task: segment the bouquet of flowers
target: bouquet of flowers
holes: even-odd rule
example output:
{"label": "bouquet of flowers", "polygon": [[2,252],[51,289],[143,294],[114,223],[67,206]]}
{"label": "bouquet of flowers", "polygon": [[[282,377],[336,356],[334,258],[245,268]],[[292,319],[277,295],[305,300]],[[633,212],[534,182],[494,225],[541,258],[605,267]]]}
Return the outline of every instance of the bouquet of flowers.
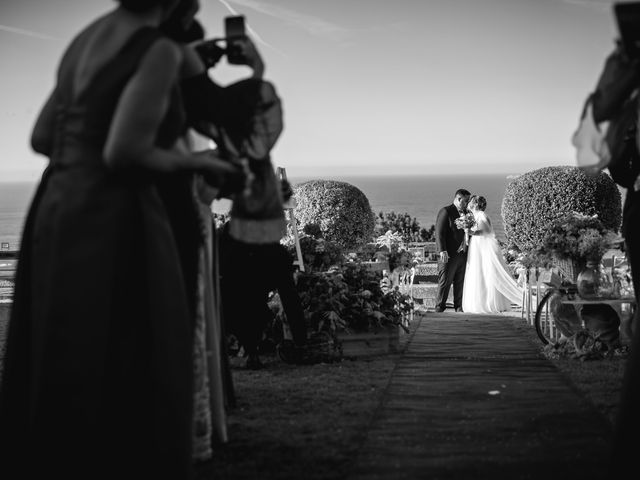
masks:
{"label": "bouquet of flowers", "polygon": [[474,214],[468,211],[467,213],[463,213],[460,217],[455,220],[456,228],[464,230],[465,234],[465,245],[469,245],[469,230],[476,225]]}

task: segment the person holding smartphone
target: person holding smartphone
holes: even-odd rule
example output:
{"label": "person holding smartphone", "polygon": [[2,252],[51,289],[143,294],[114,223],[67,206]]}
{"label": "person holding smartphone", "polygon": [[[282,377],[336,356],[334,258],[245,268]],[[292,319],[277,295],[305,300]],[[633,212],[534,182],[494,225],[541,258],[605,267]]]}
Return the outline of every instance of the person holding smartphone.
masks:
{"label": "person holding smartphone", "polygon": [[[250,188],[242,194],[233,194],[229,224],[223,229],[221,243],[221,281],[222,299],[226,330],[239,338],[245,350],[248,368],[260,368],[262,364],[259,359],[257,349],[267,317],[267,292],[278,283],[296,344],[301,347],[306,341],[306,329],[293,284],[293,265],[286,255],[282,255],[280,241],[286,232],[282,193],[269,154],[283,130],[281,102],[272,83],[264,80],[264,63],[255,45],[244,31],[244,17],[225,18],[226,36],[224,40],[226,48],[222,49],[220,38],[193,43],[191,70],[182,84],[183,96],[194,128],[215,141],[224,159],[246,162],[253,178]],[[228,63],[248,66],[253,70],[250,77],[225,87],[218,86],[210,78],[207,72],[223,55],[227,55]],[[245,275],[248,270],[256,271],[256,265],[274,265],[278,267],[258,269],[259,278],[247,284]]]}

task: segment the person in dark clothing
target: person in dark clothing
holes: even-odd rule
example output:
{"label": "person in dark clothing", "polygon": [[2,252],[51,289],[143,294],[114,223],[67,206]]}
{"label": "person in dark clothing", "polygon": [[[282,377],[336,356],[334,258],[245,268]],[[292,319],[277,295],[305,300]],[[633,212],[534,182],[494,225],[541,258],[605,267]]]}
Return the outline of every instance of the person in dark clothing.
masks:
{"label": "person in dark clothing", "polygon": [[[221,270],[222,300],[226,330],[237,337],[245,351],[247,368],[258,369],[262,367],[259,355],[259,347],[266,325],[274,317],[268,306],[269,294],[276,291],[279,295],[286,320],[292,336],[293,346],[288,344],[283,348],[281,356],[295,362],[302,357],[302,351],[307,341],[307,327],[301,302],[295,285],[293,260],[287,250],[279,241],[261,244],[240,241],[231,236],[228,221],[222,229],[221,254]],[[293,192],[287,180],[282,180],[282,194],[285,201],[289,200]]]}
{"label": "person in dark clothing", "polygon": [[621,477],[637,469],[636,451],[637,443],[637,434],[640,429],[640,332],[638,328],[638,303],[640,292],[640,165],[638,119],[638,93],[640,89],[640,60],[628,58],[619,42],[613,52],[608,56],[593,93],[586,100],[592,104],[594,123],[609,122],[604,140],[608,154],[598,166],[590,171],[598,171],[607,168],[614,181],[625,189],[622,229],[626,254],[630,266],[636,301],[635,315],[632,321],[632,336],[629,357],[626,364],[620,400],[619,412],[615,422],[610,464],[611,478]]}
{"label": "person in dark clothing", "polygon": [[464,231],[456,226],[455,221],[464,213],[471,194],[467,189],[458,189],[455,193],[453,203],[441,209],[438,214],[435,228],[436,248],[439,253],[438,268],[438,289],[435,306],[436,312],[443,312],[446,308],[446,304],[450,289],[453,284],[454,305],[455,311],[462,311],[462,295],[466,263],[466,247],[464,241]]}
{"label": "person in dark clothing", "polygon": [[197,211],[191,209],[189,185],[197,172],[216,177],[236,170],[212,151],[190,152],[182,143],[186,122],[177,82],[183,59],[180,47],[157,28],[177,8],[178,0],[119,0],[117,6],[76,34],[60,62],[53,91],[41,110],[32,132],[31,146],[49,161],[30,206],[23,232],[0,388],[0,461],[4,478],[30,478],[101,479],[124,478],[189,479],[192,473],[193,374],[194,274],[191,249],[201,235],[192,222]]}
{"label": "person in dark clothing", "polygon": [[259,347],[266,325],[274,317],[268,306],[269,293],[277,290],[296,346],[304,347],[307,337],[307,332],[303,309],[296,289],[293,274],[293,264],[290,255],[284,246],[279,243],[255,244],[238,241],[229,235],[228,228],[223,228],[221,244],[221,279],[223,314],[227,333],[234,334],[245,351],[247,369],[258,369],[262,367],[259,355]]}
{"label": "person in dark clothing", "polygon": [[[258,354],[258,348],[264,328],[271,316],[267,303],[269,293],[275,289],[279,293],[296,345],[303,346],[306,340],[306,329],[303,312],[293,279],[293,267],[291,259],[280,241],[286,232],[282,185],[275,176],[270,154],[283,129],[283,117],[281,103],[273,84],[263,79],[264,62],[249,36],[235,40],[234,63],[248,65],[252,71],[251,77],[224,87],[218,85],[209,78],[207,71],[216,64],[219,56],[208,57],[207,51],[197,48],[187,54],[187,72],[182,83],[182,91],[188,117],[196,130],[214,141],[222,157],[231,162],[240,162],[246,166],[252,181],[245,191],[228,196],[232,201],[230,219],[221,233],[220,254],[220,277],[223,317],[226,332],[237,336],[246,353],[248,369],[262,367]],[[223,190],[219,196],[226,196]]]}

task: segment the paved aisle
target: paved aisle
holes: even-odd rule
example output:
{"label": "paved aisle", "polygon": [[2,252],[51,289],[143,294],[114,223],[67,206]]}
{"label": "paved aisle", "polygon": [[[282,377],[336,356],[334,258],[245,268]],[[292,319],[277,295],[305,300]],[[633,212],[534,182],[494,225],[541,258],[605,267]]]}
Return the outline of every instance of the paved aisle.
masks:
{"label": "paved aisle", "polygon": [[534,345],[515,331],[511,317],[474,315],[446,312],[425,314],[405,353],[399,360],[380,408],[347,480],[394,479],[563,479],[604,479],[610,432],[610,425],[592,406],[578,395],[554,366],[539,353]]}

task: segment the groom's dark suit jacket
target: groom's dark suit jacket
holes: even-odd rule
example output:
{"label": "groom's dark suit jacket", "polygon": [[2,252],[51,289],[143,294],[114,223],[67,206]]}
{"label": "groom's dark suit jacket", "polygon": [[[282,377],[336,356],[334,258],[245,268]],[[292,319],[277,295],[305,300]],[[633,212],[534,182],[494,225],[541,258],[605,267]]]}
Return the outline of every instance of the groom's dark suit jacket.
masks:
{"label": "groom's dark suit jacket", "polygon": [[457,254],[458,249],[464,240],[464,230],[458,229],[454,221],[461,216],[455,205],[451,204],[441,209],[438,214],[436,222],[435,231],[436,244],[437,252],[447,251],[450,257]]}

